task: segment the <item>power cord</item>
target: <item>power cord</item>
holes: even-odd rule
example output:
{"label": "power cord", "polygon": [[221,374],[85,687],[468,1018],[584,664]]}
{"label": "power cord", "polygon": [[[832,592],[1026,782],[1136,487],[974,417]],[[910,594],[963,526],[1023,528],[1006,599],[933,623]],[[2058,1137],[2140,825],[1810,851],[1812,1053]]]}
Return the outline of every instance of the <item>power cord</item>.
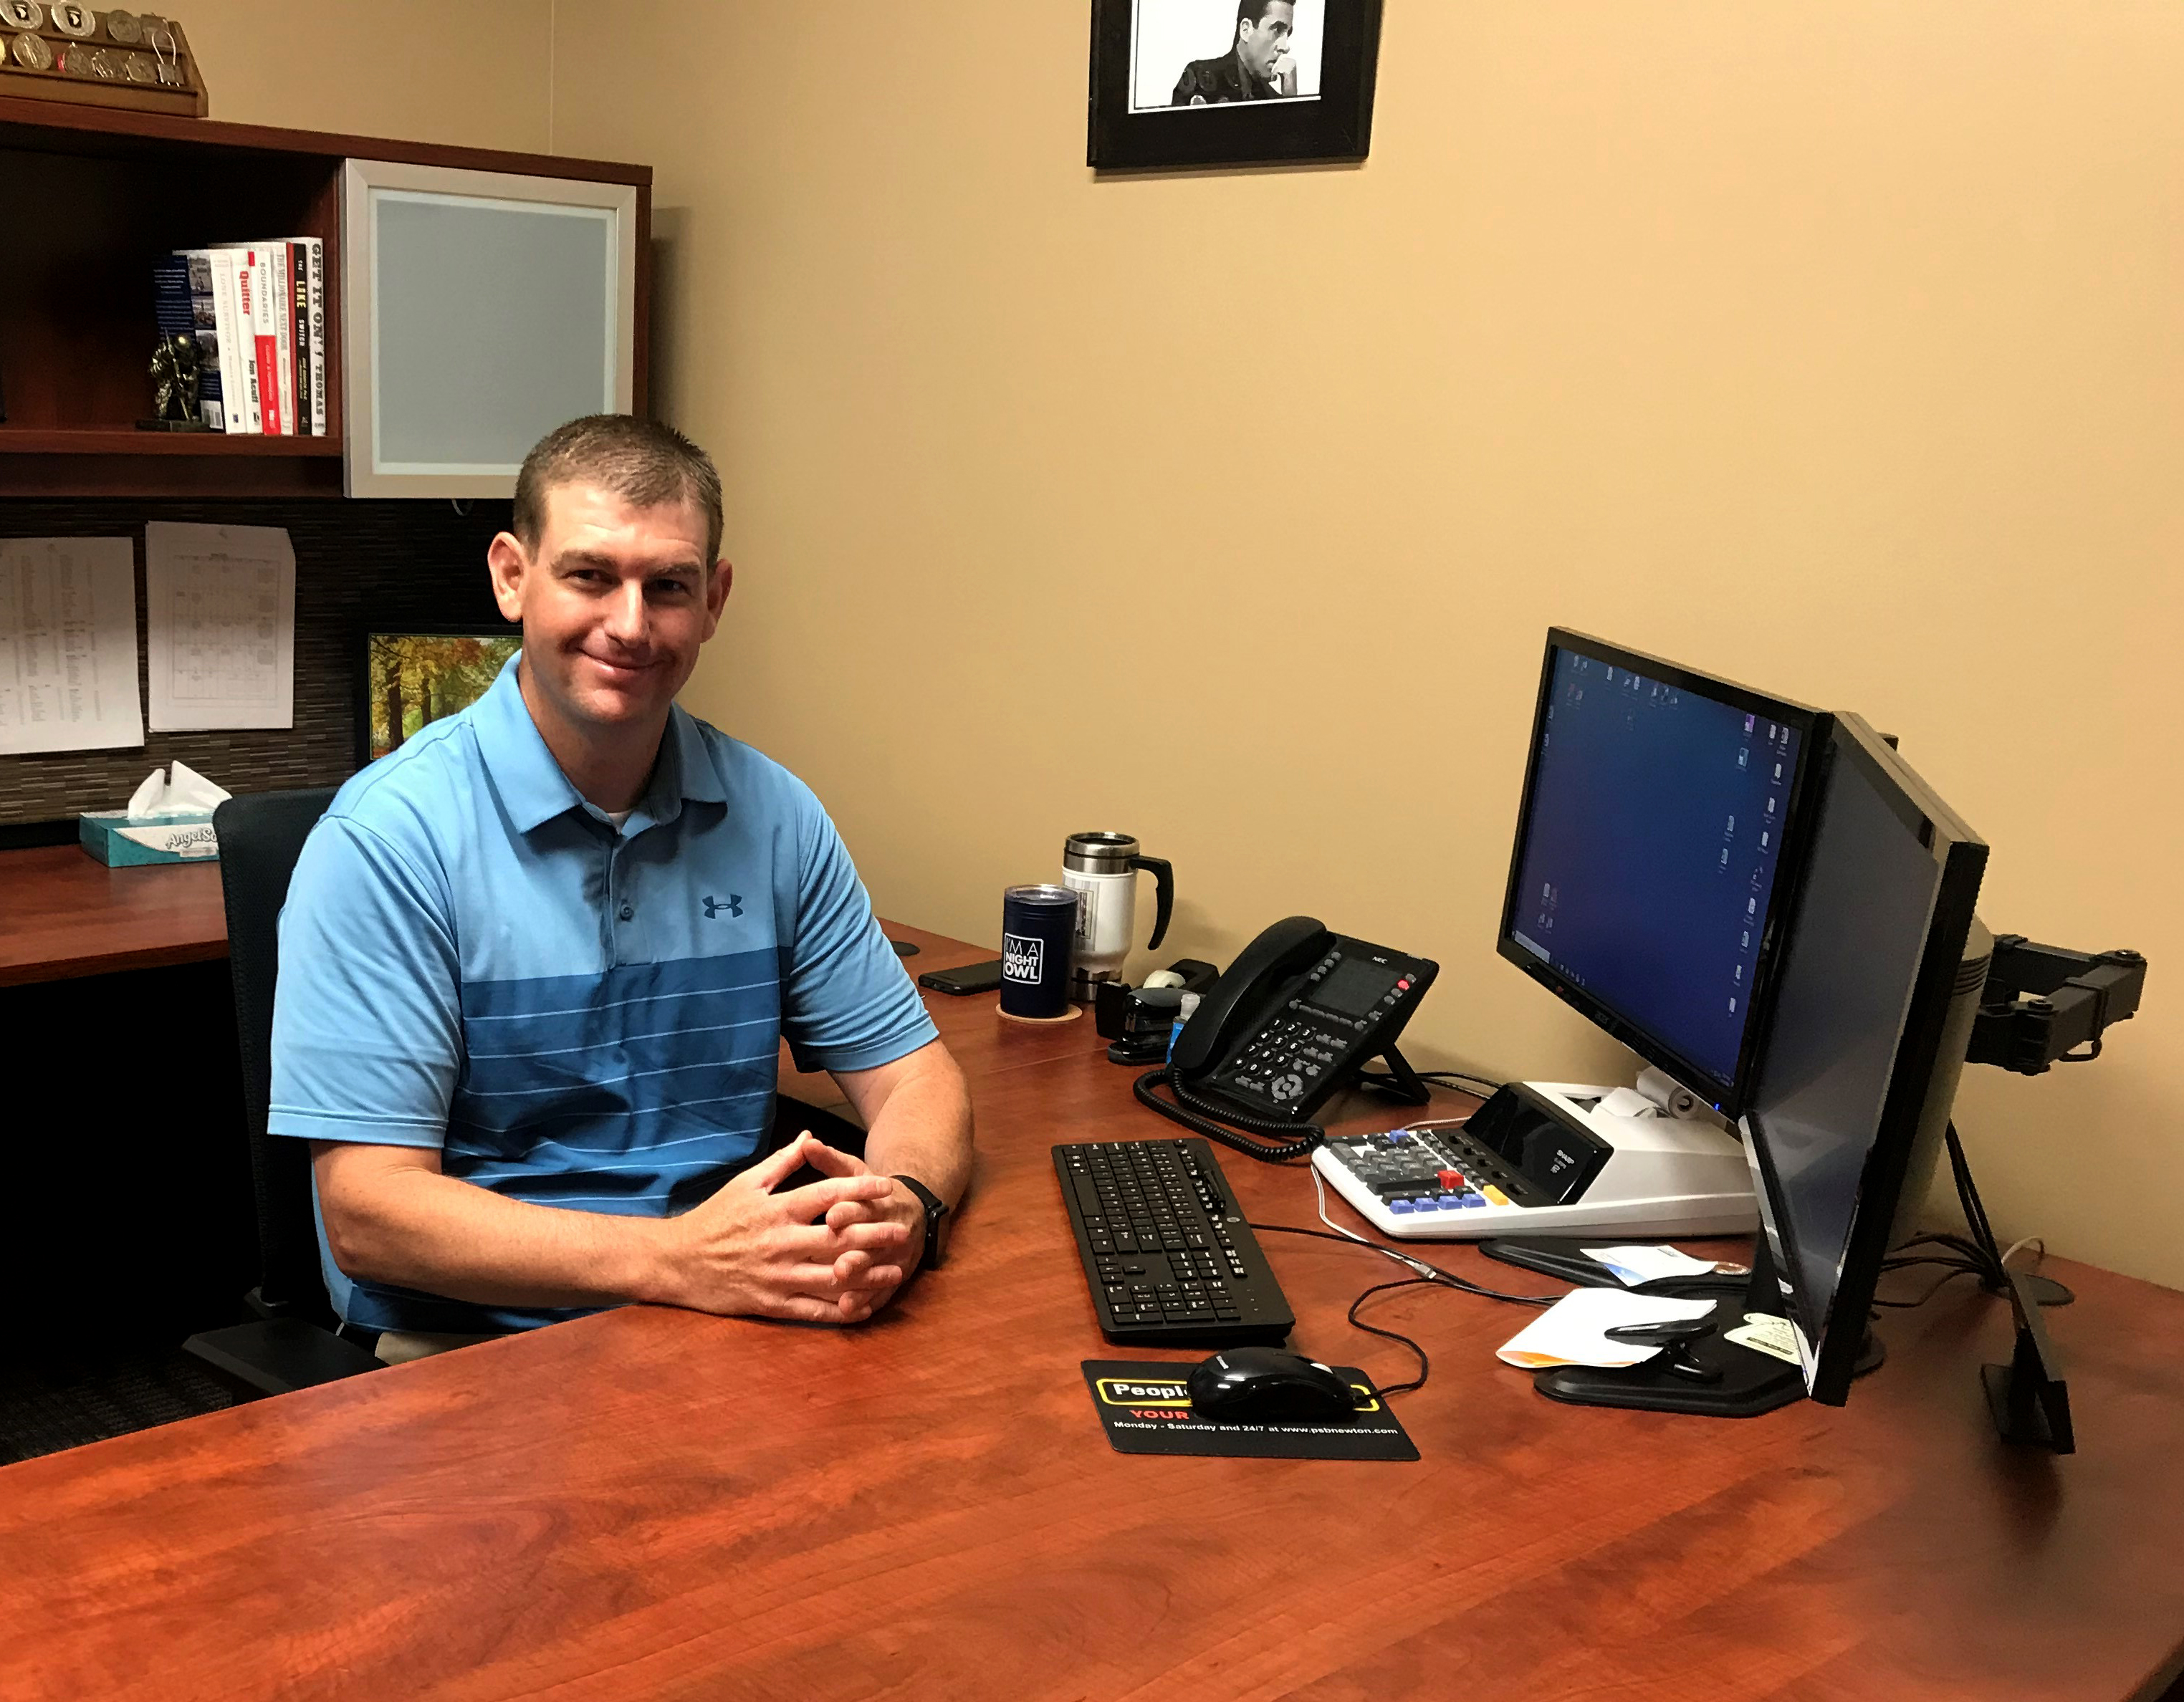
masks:
{"label": "power cord", "polygon": [[1881,1264],[1883,1272],[1925,1267],[1939,1268],[1943,1273],[1912,1299],[1875,1299],[1875,1307],[1910,1309],[1922,1306],[1958,1276],[1975,1275],[1989,1290],[2008,1290],[2008,1260],[2022,1249],[2032,1245],[2044,1259],[2045,1243],[2036,1237],[2021,1238],[2006,1250],[2000,1249],[1977,1189],[1953,1121],[1946,1129],[1945,1140],[1956,1188],[1970,1233],[1932,1232],[1909,1238]]}
{"label": "power cord", "polygon": [[1484,1287],[1406,1251],[1381,1243],[1337,1226],[1328,1216],[1324,1182],[1316,1169],[1312,1174],[1320,1221],[1329,1226],[1323,1230],[1290,1226],[1255,1223],[1247,1224],[1256,1233],[1280,1232],[1355,1245],[1375,1252],[1413,1271],[1413,1276],[1371,1286],[1353,1299],[1346,1315],[1346,1321],[1359,1330],[1398,1343],[1411,1350],[1418,1361],[1418,1376],[1409,1381],[1382,1387],[1379,1392],[1384,1398],[1422,1388],[1429,1376],[1430,1362],[1426,1352],[1417,1341],[1399,1332],[1364,1322],[1357,1315],[1363,1304],[1375,1294],[1416,1286],[1443,1287],[1503,1303],[1537,1307],[1552,1306],[1561,1296],[1512,1294]]}
{"label": "power cord", "polygon": [[[1455,1071],[1425,1071],[1416,1072],[1418,1079],[1428,1084],[1490,1097],[1507,1084],[1490,1078]],[[1365,1086],[1390,1093],[1401,1093],[1401,1085],[1390,1072],[1360,1071],[1358,1079]]]}

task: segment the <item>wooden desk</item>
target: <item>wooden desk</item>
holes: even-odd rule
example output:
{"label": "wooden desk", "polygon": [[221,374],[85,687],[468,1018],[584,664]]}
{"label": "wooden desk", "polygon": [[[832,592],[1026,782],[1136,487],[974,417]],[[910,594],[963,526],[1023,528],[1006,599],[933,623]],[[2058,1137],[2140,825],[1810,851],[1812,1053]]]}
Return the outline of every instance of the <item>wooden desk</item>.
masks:
{"label": "wooden desk", "polygon": [[[1886,1327],[1890,1362],[1839,1410],[1804,1404],[1741,1423],[1555,1406],[1490,1354],[1523,1315],[1447,1293],[1393,1296],[1375,1315],[1418,1334],[1435,1358],[1433,1380],[1398,1407],[1425,1457],[1417,1465],[1123,1458],[1107,1449],[1078,1366],[1112,1352],[1099,1339],[1050,1170],[1052,1140],[1160,1135],[1084,1021],[1047,1030],[1000,1022],[988,998],[929,1001],[976,1084],[982,1162],[951,1260],[872,1327],[843,1332],[635,1308],[0,1471],[0,1695],[18,1699],[800,1698],[1614,1698],[1619,1702],[2075,1699],[2149,1694],[2184,1641],[2184,1452],[2174,1445],[2184,1389],[2184,1294],[2059,1263],[2081,1300],[2056,1317],[2084,1451],[2064,1460],[2006,1448],[1990,1433],[1975,1367],[2008,1350],[2006,1313],[1964,1285]],[[1397,1378],[1407,1356],[1345,1327],[1342,1308],[1384,1268],[1362,1251],[1269,1235],[1306,1350]],[[1311,1222],[1304,1177],[1234,1160],[1224,1167],[1262,1221]],[[929,946],[916,970],[983,956],[901,929]],[[1514,1283],[1507,1269],[1450,1249],[1453,1267]]]}
{"label": "wooden desk", "polygon": [[227,951],[226,922],[218,863],[109,870],[75,844],[0,852],[0,987],[225,958]]}

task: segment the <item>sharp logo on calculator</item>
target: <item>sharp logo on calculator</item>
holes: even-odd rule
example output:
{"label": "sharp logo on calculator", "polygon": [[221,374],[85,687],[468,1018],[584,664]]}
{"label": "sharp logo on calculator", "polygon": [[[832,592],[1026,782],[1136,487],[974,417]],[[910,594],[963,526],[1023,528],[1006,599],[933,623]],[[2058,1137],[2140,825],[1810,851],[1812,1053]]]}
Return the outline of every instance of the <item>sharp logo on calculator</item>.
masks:
{"label": "sharp logo on calculator", "polygon": [[1043,978],[1044,942],[1037,938],[1004,934],[1003,975],[1008,980],[1034,985],[1039,985]]}

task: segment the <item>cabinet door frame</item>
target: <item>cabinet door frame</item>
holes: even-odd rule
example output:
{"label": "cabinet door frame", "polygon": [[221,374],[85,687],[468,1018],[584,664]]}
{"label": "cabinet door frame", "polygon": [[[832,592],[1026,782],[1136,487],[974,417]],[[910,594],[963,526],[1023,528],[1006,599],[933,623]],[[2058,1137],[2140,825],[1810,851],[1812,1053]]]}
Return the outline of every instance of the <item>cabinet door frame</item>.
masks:
{"label": "cabinet door frame", "polygon": [[635,331],[639,190],[629,185],[351,159],[343,162],[342,237],[346,495],[354,498],[506,498],[513,493],[515,465],[464,464],[434,471],[382,471],[378,446],[377,321],[372,192],[376,190],[415,191],[490,203],[538,203],[608,211],[615,216],[609,263],[612,342],[612,412],[630,413],[634,406]]}

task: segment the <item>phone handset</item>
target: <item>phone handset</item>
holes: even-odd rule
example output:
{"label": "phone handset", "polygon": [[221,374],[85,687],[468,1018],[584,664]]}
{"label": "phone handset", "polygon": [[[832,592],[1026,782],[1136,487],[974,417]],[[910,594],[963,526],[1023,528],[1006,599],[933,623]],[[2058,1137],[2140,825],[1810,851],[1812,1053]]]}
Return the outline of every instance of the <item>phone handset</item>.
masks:
{"label": "phone handset", "polygon": [[1263,1015],[1273,990],[1326,951],[1334,937],[1317,919],[1298,915],[1274,923],[1248,944],[1203,998],[1175,1043],[1169,1060],[1177,1077],[1187,1081],[1204,1077],[1225,1061],[1244,1034]]}
{"label": "phone handset", "polygon": [[[1412,1105],[1428,1104],[1430,1091],[1402,1057],[1395,1043],[1439,971],[1431,959],[1331,932],[1313,917],[1291,916],[1274,924],[1246,945],[1202,999],[1174,1043],[1168,1064],[1139,1078],[1133,1090],[1141,1104],[1201,1134],[1262,1159],[1283,1161],[1304,1156],[1325,1138],[1324,1130],[1307,1120],[1329,1097],[1363,1079],[1378,1090]],[[1375,1054],[1387,1061],[1387,1078],[1364,1078],[1362,1065]],[[1237,1128],[1279,1138],[1271,1142],[1239,1135]],[[1174,1096],[1171,1102],[1151,1091],[1162,1085]]]}
{"label": "phone handset", "polygon": [[[1264,1160],[1282,1161],[1304,1157],[1323,1138],[1323,1132],[1207,1103],[1191,1093],[1189,1083],[1206,1079],[1221,1067],[1262,1020],[1287,981],[1326,951],[1335,937],[1317,919],[1295,915],[1272,925],[1247,945],[1206,994],[1176,1040],[1168,1064],[1136,1079],[1133,1092],[1140,1103],[1197,1132]],[[1240,1134],[1223,1123],[1287,1137],[1271,1143]],[[1175,1096],[1175,1104],[1164,1101],[1151,1090],[1164,1083]]]}

